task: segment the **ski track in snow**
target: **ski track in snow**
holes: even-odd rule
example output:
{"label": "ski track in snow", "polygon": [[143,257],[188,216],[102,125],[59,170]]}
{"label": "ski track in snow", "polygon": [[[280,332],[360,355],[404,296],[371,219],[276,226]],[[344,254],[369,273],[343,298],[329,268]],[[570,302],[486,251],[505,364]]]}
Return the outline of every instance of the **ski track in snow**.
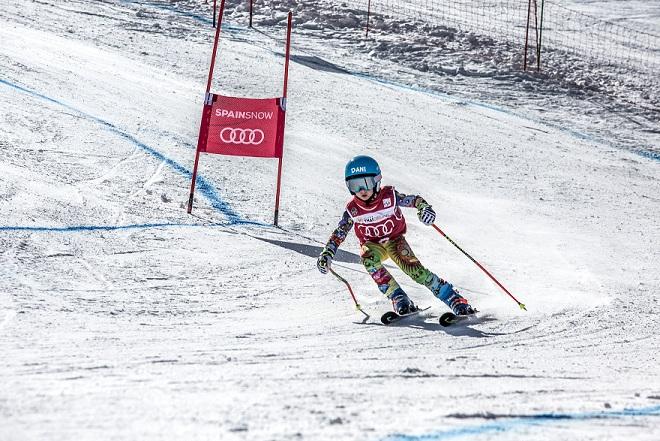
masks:
{"label": "ski track in snow", "polygon": [[[0,60],[3,69],[0,202],[3,218],[0,243],[0,439],[139,439],[308,440],[581,439],[657,440],[660,387],[657,355],[658,277],[658,163],[548,124],[479,103],[378,79],[292,66],[281,219],[286,230],[267,227],[256,219],[266,219],[272,210],[273,162],[239,158],[205,157],[202,170],[209,186],[195,206],[195,221],[185,214],[193,140],[197,129],[211,33],[197,13],[182,17],[169,4],[122,2],[11,2],[0,13],[0,35],[6,37]],[[278,242],[319,243],[330,233],[347,195],[339,174],[347,158],[366,149],[380,161],[388,181],[433,200],[446,231],[495,273],[531,309],[525,314],[450,246],[415,223],[414,212],[407,212],[410,243],[422,260],[464,289],[485,313],[474,323],[441,330],[436,320],[444,310],[426,291],[394,272],[417,303],[433,305],[426,316],[385,328],[377,320],[388,307],[359,265],[342,263],[370,320],[363,324],[341,282],[317,274],[312,258],[283,249]],[[217,87],[235,93],[274,94],[267,80],[281,75],[281,48],[258,34],[236,28],[239,36],[222,43]],[[341,248],[356,251],[353,236]],[[31,13],[51,18],[43,22],[31,20]]]}
{"label": "ski track in snow", "polygon": [[[165,156],[153,148],[143,143],[130,134],[123,131],[114,125],[97,117],[90,115],[71,106],[39,93],[11,83],[0,78],[0,83],[13,88],[19,91],[60,106],[80,114],[86,118],[99,124],[108,130],[119,136],[128,140],[145,152],[160,161],[164,163],[187,178],[191,178],[192,172],[173,160]],[[210,200],[214,208],[223,214],[229,219],[230,223],[244,223],[245,221],[221,199],[216,190],[203,176],[198,176],[198,190]]]}

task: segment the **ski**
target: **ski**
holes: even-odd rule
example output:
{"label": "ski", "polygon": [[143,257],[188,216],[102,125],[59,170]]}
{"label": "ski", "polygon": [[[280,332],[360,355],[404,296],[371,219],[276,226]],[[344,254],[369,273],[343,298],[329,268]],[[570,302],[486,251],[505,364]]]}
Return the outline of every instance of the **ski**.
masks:
{"label": "ski", "polygon": [[[439,324],[444,327],[447,327],[457,323],[464,320],[469,319],[476,316],[475,314],[463,315],[456,315],[451,312],[447,312],[442,315],[439,319]],[[477,312],[475,309],[475,313]]]}
{"label": "ski", "polygon": [[393,311],[389,311],[381,316],[381,321],[384,325],[388,325],[398,321],[405,318],[417,315],[422,312],[431,308],[430,307],[420,308],[413,312],[404,315],[400,315]]}

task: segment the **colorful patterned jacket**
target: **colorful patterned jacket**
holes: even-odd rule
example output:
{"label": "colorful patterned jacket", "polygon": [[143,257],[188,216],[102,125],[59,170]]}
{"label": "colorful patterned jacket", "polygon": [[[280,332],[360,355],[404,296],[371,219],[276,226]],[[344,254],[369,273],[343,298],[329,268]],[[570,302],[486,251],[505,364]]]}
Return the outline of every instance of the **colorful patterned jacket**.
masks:
{"label": "colorful patterned jacket", "polygon": [[383,243],[406,233],[406,222],[399,207],[416,208],[419,212],[429,205],[423,198],[417,195],[407,195],[397,192],[393,186],[387,186],[382,188],[376,197],[368,204],[354,196],[348,203],[339,224],[330,237],[323,251],[325,253],[333,256],[352,228],[355,226],[356,235],[361,245],[367,242]]}

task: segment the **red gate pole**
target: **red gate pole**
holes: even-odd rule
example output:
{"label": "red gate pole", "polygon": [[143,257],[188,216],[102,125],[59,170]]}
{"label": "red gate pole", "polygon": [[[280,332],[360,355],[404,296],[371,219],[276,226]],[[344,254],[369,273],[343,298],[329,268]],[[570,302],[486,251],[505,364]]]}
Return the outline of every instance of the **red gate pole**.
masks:
{"label": "red gate pole", "polygon": [[285,65],[284,79],[283,90],[283,96],[285,99],[287,95],[288,79],[288,73],[290,53],[290,44],[292,25],[292,13],[291,10],[288,14],[288,19],[287,38],[286,42]]}
{"label": "red gate pole", "polygon": [[191,187],[187,209],[187,213],[190,214],[192,209],[196,179],[199,157],[200,153],[199,148],[199,138],[198,141],[198,145],[196,151],[195,159],[191,183]]}
{"label": "red gate pole", "polygon": [[209,71],[202,118],[196,151],[194,166],[192,175],[191,186],[188,204],[187,213],[190,214],[192,210],[193,201],[196,179],[200,150],[205,133],[203,133],[204,116],[205,114],[212,104],[210,92],[215,63],[220,31],[224,8],[225,0],[222,0],[220,10],[217,27],[216,28],[213,51]]}
{"label": "red gate pole", "polygon": [[274,215],[274,226],[278,226],[279,205],[280,193],[281,178],[282,166],[282,157],[281,157],[279,158],[278,159],[278,165],[277,184],[276,197]]}
{"label": "red gate pole", "polygon": [[[284,76],[283,93],[283,99],[285,106],[286,111],[287,88],[288,84],[288,75],[290,52],[290,43],[292,24],[292,14],[291,10],[288,14],[288,22],[286,43],[285,62]],[[276,190],[276,195],[274,215],[274,226],[278,226],[279,205],[280,197],[281,177],[283,157],[283,150],[281,155],[278,159],[278,172]]]}

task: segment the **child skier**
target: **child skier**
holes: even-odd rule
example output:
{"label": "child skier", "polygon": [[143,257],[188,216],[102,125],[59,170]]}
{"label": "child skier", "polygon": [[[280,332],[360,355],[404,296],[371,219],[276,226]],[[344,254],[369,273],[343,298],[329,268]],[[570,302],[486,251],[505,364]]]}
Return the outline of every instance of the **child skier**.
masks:
{"label": "child skier", "polygon": [[379,290],[391,300],[395,312],[399,315],[417,311],[417,308],[383,265],[382,261],[389,257],[412,279],[430,289],[432,293],[450,307],[455,315],[467,315],[475,312],[465,299],[455,291],[451,285],[424,267],[416,257],[405,239],[406,223],[400,207],[416,208],[418,217],[424,225],[431,225],[435,219],[435,211],[421,196],[400,194],[392,185],[380,188],[381,174],[379,165],[373,158],[366,156],[356,156],[345,166],[345,179],[347,187],[353,198],[348,202],[343,216],[317,260],[317,267],[321,273],[326,274],[336,252],[354,225],[361,247],[361,259],[364,266],[378,286]]}

